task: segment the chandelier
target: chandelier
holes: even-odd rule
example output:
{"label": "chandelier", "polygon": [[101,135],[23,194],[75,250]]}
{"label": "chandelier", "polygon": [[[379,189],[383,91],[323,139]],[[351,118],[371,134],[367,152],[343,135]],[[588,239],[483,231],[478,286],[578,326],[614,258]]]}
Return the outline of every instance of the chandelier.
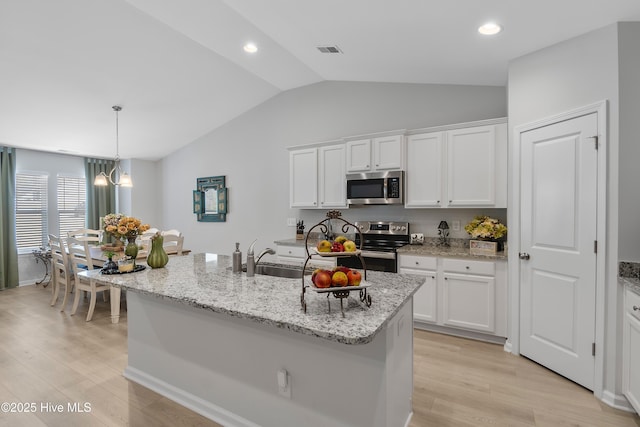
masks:
{"label": "chandelier", "polygon": [[121,167],[119,155],[119,139],[118,116],[118,112],[122,110],[122,107],[117,105],[112,107],[116,114],[116,150],[115,165],[108,175],[104,171],[97,175],[94,181],[94,186],[107,186],[109,182],[115,186],[132,187],[132,182],[131,178]]}

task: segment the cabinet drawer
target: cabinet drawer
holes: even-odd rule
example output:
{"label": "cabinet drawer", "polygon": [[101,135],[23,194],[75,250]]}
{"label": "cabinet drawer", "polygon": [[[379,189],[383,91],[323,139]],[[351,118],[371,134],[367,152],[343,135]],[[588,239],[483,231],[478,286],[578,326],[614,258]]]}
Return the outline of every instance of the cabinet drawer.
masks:
{"label": "cabinet drawer", "polygon": [[628,313],[637,318],[640,319],[640,295],[637,294],[627,289],[625,295],[625,309]]}
{"label": "cabinet drawer", "polygon": [[278,245],[277,250],[277,255],[280,257],[289,257],[302,258],[306,258],[306,252],[304,246],[284,246]]}
{"label": "cabinet drawer", "polygon": [[448,259],[443,259],[443,267],[444,271],[451,272],[465,273],[469,274],[488,275],[492,276],[495,275],[495,263],[493,262],[478,261],[472,260]]}
{"label": "cabinet drawer", "polygon": [[402,255],[402,253],[399,257],[399,263],[401,268],[406,268],[426,270],[437,270],[437,258],[433,257],[418,256],[410,255]]}

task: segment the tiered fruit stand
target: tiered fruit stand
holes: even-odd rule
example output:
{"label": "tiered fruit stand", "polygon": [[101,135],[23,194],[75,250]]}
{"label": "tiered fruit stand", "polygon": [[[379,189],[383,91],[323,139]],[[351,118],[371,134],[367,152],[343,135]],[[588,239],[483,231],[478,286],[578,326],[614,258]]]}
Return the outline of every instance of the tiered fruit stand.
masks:
{"label": "tiered fruit stand", "polygon": [[[303,268],[302,279],[301,305],[306,314],[307,305],[305,299],[306,288],[310,288],[317,293],[326,293],[329,312],[331,311],[330,301],[329,297],[332,295],[340,300],[341,313],[344,318],[344,311],[343,300],[349,297],[351,291],[359,291],[359,297],[361,302],[365,303],[368,308],[372,303],[371,295],[366,291],[370,284],[366,282],[367,276],[366,264],[361,254],[362,250],[362,245],[364,240],[361,232],[355,225],[347,221],[341,217],[341,211],[333,210],[326,213],[327,218],[313,226],[309,231],[305,239],[305,247],[307,255]],[[362,275],[363,279],[359,286],[351,286],[320,288],[315,286],[311,280],[311,284],[306,283],[304,273],[309,262],[313,256],[328,257],[357,257],[360,261],[363,271]],[[328,235],[333,228],[331,221],[342,223],[340,229],[342,233],[347,234],[351,228],[357,231],[360,237],[360,244],[358,249],[353,252],[320,252],[314,249],[310,252],[308,241],[310,236],[315,229],[323,235]]]}

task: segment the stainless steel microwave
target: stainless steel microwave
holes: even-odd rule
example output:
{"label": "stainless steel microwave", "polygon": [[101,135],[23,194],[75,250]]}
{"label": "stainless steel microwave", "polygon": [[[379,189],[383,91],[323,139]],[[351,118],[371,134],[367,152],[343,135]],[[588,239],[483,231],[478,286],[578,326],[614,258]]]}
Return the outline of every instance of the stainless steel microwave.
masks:
{"label": "stainless steel microwave", "polygon": [[354,205],[383,204],[403,204],[403,185],[404,171],[386,171],[384,172],[371,172],[348,174],[346,175],[347,191],[347,200],[349,204]]}

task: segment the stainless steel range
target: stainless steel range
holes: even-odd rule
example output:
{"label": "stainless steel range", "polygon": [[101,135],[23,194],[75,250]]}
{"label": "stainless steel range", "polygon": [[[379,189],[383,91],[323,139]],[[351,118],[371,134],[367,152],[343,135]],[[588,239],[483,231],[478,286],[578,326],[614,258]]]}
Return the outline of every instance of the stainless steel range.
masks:
{"label": "stainless steel range", "polygon": [[[362,254],[368,270],[373,270],[389,272],[397,272],[397,258],[396,249],[409,243],[409,222],[377,221],[358,221],[354,223],[362,233],[364,241],[362,247]],[[360,268],[359,262],[357,258],[349,257],[341,257],[337,259],[337,264],[353,268]],[[355,244],[360,248],[360,235],[356,234]]]}

